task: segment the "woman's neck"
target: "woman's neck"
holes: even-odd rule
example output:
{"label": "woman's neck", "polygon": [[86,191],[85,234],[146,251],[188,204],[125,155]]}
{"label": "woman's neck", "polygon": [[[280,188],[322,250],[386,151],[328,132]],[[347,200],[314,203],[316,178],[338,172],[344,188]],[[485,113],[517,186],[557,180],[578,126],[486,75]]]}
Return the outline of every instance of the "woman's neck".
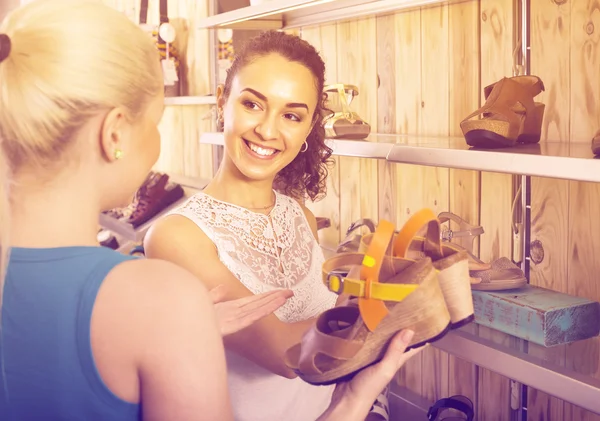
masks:
{"label": "woman's neck", "polygon": [[12,189],[11,200],[10,245],[14,247],[42,248],[51,247],[80,246],[92,246],[97,245],[98,219],[100,208],[98,193],[89,184],[75,177],[63,178],[53,180],[46,185],[42,185],[32,176],[24,176],[16,181]]}
{"label": "woman's neck", "polygon": [[273,182],[275,178],[260,181],[250,180],[242,175],[237,169],[233,170],[229,169],[233,164],[228,165],[224,161],[217,173],[204,190],[205,193],[219,200],[239,206],[254,210],[267,209],[274,204]]}

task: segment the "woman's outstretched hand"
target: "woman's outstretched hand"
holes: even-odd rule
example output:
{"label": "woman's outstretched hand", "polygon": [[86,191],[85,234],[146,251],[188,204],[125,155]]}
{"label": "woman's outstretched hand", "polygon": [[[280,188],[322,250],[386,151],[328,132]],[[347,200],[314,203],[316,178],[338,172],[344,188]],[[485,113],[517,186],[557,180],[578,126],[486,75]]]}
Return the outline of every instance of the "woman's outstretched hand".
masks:
{"label": "woman's outstretched hand", "polygon": [[338,383],[332,397],[330,407],[317,421],[325,421],[341,420],[348,421],[362,421],[366,418],[371,407],[382,390],[391,382],[398,371],[409,359],[421,351],[423,347],[404,352],[415,333],[409,330],[404,330],[395,335],[383,358],[380,362],[361,371],[349,381]]}
{"label": "woman's outstretched hand", "polygon": [[227,289],[224,285],[219,285],[208,292],[215,306],[219,328],[223,337],[237,332],[249,326],[255,322],[271,314],[281,307],[288,299],[293,296],[293,292],[289,290],[278,290],[272,291],[262,294],[254,295],[234,300],[226,300]]}

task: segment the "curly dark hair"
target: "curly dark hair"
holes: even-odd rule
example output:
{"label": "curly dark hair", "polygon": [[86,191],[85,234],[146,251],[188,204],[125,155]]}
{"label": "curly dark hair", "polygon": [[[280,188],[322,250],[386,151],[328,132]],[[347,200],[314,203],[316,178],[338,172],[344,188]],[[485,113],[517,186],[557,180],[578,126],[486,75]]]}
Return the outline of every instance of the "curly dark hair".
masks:
{"label": "curly dark hair", "polygon": [[313,120],[313,128],[306,140],[308,147],[307,152],[299,153],[297,157],[277,174],[274,184],[276,190],[293,198],[302,200],[308,197],[313,201],[322,198],[326,192],[326,180],[328,173],[328,167],[333,162],[330,158],[333,150],[325,144],[325,131],[322,124],[324,117],[331,112],[325,108],[326,97],[323,93],[325,78],[325,64],[316,49],[310,44],[297,36],[277,31],[266,31],[248,41],[235,56],[231,66],[228,70],[223,93],[225,100],[229,96],[233,79],[240,70],[257,58],[266,56],[270,54],[277,54],[290,61],[302,64],[312,72],[315,80],[315,86],[318,98]]}

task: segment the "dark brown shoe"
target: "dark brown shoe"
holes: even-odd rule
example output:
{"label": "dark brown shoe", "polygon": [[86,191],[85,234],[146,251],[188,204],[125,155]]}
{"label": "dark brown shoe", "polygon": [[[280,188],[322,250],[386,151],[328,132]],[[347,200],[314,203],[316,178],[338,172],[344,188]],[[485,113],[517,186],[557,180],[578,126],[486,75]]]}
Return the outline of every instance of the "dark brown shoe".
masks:
{"label": "dark brown shoe", "polygon": [[600,128],[596,133],[592,140],[592,143],[591,148],[594,155],[600,155]]}
{"label": "dark brown shoe", "polygon": [[183,187],[175,183],[168,183],[169,175],[159,173],[148,183],[143,186],[138,192],[135,209],[129,218],[128,222],[135,228],[148,221],[166,208],[184,196],[184,192]]}

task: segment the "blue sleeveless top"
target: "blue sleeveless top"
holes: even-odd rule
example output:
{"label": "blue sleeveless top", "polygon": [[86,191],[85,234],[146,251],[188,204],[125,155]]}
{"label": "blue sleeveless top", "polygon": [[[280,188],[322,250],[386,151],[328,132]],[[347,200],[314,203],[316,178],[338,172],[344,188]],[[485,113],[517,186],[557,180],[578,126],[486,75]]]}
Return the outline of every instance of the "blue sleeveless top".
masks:
{"label": "blue sleeveless top", "polygon": [[96,368],[91,350],[90,325],[92,311],[98,291],[107,274],[118,264],[133,258],[103,247],[65,247],[40,249],[12,248],[5,282],[0,335],[0,355],[3,371],[0,364],[0,421],[44,420],[49,421],[94,421],[99,420],[128,421],[141,419],[140,405],[126,402],[114,395],[103,382]]}

